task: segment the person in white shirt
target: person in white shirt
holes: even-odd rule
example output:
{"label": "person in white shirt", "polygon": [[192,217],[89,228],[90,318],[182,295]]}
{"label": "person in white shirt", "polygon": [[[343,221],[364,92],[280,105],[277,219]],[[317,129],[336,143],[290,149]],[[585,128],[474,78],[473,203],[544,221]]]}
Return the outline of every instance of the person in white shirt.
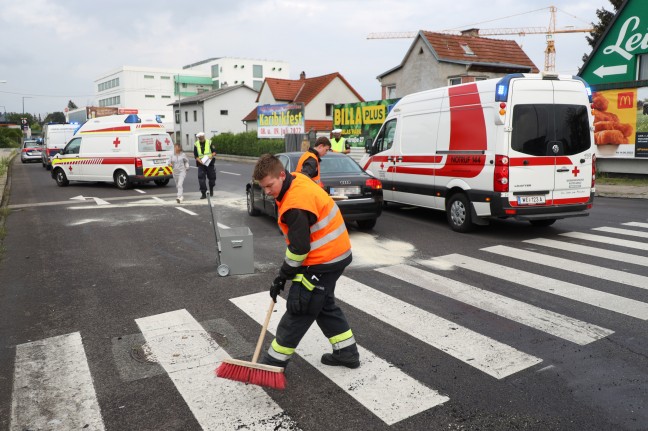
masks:
{"label": "person in white shirt", "polygon": [[177,203],[181,203],[183,200],[183,184],[189,165],[189,161],[186,155],[182,150],[181,144],[177,143],[174,146],[174,153],[170,157],[167,163],[173,168],[173,175],[177,189]]}

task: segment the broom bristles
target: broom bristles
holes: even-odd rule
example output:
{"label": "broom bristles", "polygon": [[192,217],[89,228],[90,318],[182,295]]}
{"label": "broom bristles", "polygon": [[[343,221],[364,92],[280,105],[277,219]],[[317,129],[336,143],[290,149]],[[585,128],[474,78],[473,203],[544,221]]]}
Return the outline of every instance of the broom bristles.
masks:
{"label": "broom bristles", "polygon": [[216,375],[221,378],[277,389],[284,390],[286,384],[285,375],[283,372],[283,368],[231,359],[227,359],[222,362],[220,366],[216,369]]}

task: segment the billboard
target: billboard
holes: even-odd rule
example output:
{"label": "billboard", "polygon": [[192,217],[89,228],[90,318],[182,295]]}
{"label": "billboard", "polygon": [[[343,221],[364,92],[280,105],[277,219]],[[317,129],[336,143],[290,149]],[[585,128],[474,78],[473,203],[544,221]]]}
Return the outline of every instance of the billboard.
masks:
{"label": "billboard", "polygon": [[305,127],[304,122],[304,108],[303,104],[295,104],[261,105],[257,107],[257,136],[260,138],[283,138],[287,134],[304,134]]}
{"label": "billboard", "polygon": [[364,147],[366,139],[374,140],[379,130],[391,109],[399,99],[386,99],[380,100],[354,103],[340,104],[333,105],[333,128],[342,130],[341,134],[351,146],[355,146]]}
{"label": "billboard", "polygon": [[594,136],[597,149],[597,157],[610,158],[648,158],[648,87],[596,91],[593,95],[592,113],[594,117]]}

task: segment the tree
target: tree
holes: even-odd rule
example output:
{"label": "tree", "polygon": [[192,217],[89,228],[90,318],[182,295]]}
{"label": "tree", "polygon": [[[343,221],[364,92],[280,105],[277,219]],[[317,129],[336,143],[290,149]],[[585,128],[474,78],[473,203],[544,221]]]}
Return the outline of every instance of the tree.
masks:
{"label": "tree", "polygon": [[[610,12],[604,8],[597,9],[596,14],[599,20],[599,24],[592,23],[593,31],[591,31],[589,36],[586,36],[586,40],[591,47],[594,48],[609,26],[624,0],[609,0],[614,8],[614,12]],[[590,54],[583,54],[582,60],[585,62]]]}
{"label": "tree", "polygon": [[78,109],[78,106],[71,100],[69,100],[67,107],[67,108],[71,110],[74,109]]}
{"label": "tree", "polygon": [[50,113],[45,117],[44,122],[47,123],[65,123],[66,121],[65,114],[62,112],[52,112],[54,113]]}

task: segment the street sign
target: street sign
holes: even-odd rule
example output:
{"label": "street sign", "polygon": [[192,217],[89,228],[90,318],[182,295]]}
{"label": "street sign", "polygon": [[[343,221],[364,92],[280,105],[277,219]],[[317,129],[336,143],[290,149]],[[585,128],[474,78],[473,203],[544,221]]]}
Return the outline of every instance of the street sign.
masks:
{"label": "street sign", "polygon": [[648,9],[644,0],[629,0],[613,21],[609,30],[579,75],[591,85],[633,81],[637,80],[637,74],[639,65],[638,56],[648,52]]}

